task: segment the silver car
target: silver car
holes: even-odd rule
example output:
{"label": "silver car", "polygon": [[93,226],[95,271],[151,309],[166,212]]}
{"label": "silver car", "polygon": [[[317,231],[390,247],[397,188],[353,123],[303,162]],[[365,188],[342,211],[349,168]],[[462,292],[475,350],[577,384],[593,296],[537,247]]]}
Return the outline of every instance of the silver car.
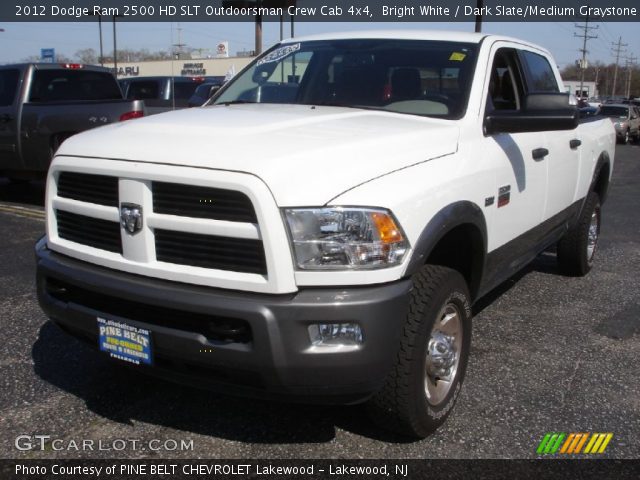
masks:
{"label": "silver car", "polygon": [[600,110],[600,115],[605,116],[610,118],[614,125],[618,142],[625,144],[632,139],[637,142],[640,140],[640,112],[637,107],[629,104],[604,104]]}

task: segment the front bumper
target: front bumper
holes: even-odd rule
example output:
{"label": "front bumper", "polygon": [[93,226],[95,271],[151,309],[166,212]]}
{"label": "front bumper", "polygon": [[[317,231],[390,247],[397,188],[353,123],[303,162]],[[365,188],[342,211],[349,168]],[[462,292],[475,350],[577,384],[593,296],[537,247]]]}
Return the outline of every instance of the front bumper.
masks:
{"label": "front bumper", "polygon": [[[157,376],[210,389],[238,394],[316,403],[353,403],[364,401],[381,387],[394,359],[407,309],[411,282],[407,280],[369,287],[329,288],[304,289],[289,295],[257,294],[190,285],[134,275],[97,266],[59,254],[48,249],[44,237],[36,244],[38,300],[45,313],[66,332],[98,346],[98,317],[114,319],[152,332],[154,367],[139,366],[131,367]],[[363,330],[364,342],[358,347],[330,349],[311,346],[308,331],[310,323],[358,323]]]}

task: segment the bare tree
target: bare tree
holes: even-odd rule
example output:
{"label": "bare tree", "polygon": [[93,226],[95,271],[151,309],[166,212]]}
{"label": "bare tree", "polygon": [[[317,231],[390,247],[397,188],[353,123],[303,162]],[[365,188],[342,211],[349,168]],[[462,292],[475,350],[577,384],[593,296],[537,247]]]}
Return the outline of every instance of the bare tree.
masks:
{"label": "bare tree", "polygon": [[85,48],[87,49],[82,49],[75,52],[74,57],[78,59],[81,63],[88,64],[98,64],[99,60],[97,52],[92,48]]}
{"label": "bare tree", "polygon": [[[40,55],[31,55],[22,59],[22,62],[27,63],[38,63],[42,62],[42,59]],[[70,58],[63,54],[56,54],[55,61],[55,63],[69,63],[73,61]]]}

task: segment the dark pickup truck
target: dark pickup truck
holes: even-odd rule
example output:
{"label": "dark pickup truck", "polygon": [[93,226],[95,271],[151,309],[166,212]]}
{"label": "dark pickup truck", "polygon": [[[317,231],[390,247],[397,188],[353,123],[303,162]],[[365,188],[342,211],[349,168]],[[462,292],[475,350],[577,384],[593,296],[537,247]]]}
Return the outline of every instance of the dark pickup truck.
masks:
{"label": "dark pickup truck", "polygon": [[[197,106],[202,105],[217,89],[211,91],[211,87],[224,85],[224,76],[199,76],[195,77],[177,76],[151,76],[147,77],[140,77],[120,79],[119,83],[126,99],[144,100],[148,115],[195,106],[198,102],[194,95],[199,87],[208,84],[210,90],[207,95]],[[195,102],[191,102],[192,97]]]}
{"label": "dark pickup truck", "polygon": [[18,179],[38,177],[46,172],[53,154],[65,139],[79,132],[110,123],[141,117],[145,113],[143,101],[125,99],[113,74],[105,68],[78,64],[17,64],[0,67],[0,176]]}

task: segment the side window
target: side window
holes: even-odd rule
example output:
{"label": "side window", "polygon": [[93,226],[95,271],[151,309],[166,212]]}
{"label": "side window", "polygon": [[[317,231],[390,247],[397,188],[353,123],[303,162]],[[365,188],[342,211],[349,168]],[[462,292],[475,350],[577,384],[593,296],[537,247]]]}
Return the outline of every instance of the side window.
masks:
{"label": "side window", "polygon": [[18,89],[19,71],[16,69],[9,69],[5,70],[0,70],[0,106],[9,106],[13,104]]}
{"label": "side window", "polygon": [[520,51],[525,67],[529,92],[560,92],[557,81],[550,64],[544,56],[528,51]]}
{"label": "side window", "polygon": [[523,89],[522,82],[516,56],[515,50],[511,49],[501,49],[496,52],[491,69],[487,106],[487,111],[504,110],[519,110],[523,93]]}
{"label": "side window", "polygon": [[127,98],[130,99],[147,100],[152,99],[156,99],[160,98],[158,82],[154,80],[150,81],[134,81],[130,83],[129,88],[127,92]]}

